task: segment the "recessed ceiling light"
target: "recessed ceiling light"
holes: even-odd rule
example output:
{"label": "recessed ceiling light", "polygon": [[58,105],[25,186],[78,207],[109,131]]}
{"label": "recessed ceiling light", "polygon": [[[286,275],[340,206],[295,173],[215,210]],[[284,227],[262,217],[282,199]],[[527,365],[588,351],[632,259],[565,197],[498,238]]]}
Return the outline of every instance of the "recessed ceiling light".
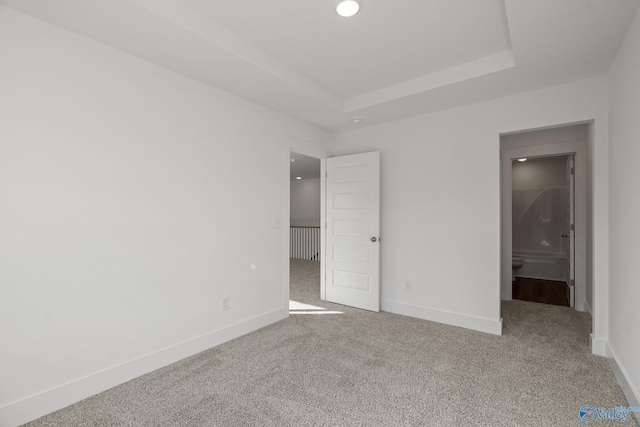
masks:
{"label": "recessed ceiling light", "polygon": [[295,158],[291,158],[290,161],[291,163],[292,161],[292,163],[296,161],[296,159]]}
{"label": "recessed ceiling light", "polygon": [[358,124],[362,122],[362,118],[360,117],[354,117],[351,119],[351,123],[355,125],[356,124]]}
{"label": "recessed ceiling light", "polygon": [[353,16],[358,12],[361,7],[362,0],[342,0],[337,3],[336,10],[339,15],[343,17],[349,17]]}
{"label": "recessed ceiling light", "polygon": [[522,158],[518,159],[519,162],[523,162],[527,161],[527,158]]}
{"label": "recessed ceiling light", "polygon": [[297,180],[301,180],[303,178],[301,176],[297,176],[296,178]]}

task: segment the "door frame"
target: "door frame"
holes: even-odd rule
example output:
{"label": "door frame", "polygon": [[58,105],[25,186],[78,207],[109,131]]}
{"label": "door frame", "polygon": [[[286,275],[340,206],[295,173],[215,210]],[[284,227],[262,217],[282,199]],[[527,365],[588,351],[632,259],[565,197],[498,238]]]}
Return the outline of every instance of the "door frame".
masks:
{"label": "door frame", "polygon": [[501,199],[502,203],[501,212],[501,264],[500,295],[503,300],[512,300],[512,258],[512,159],[528,157],[545,157],[565,155],[574,155],[575,161],[575,219],[575,237],[574,241],[575,273],[575,309],[579,311],[588,311],[586,299],[587,273],[587,209],[591,208],[587,204],[587,161],[586,156],[587,140],[581,140],[513,148],[501,148]]}
{"label": "door frame", "polygon": [[289,267],[290,238],[290,157],[293,152],[321,160],[321,222],[320,226],[321,252],[321,276],[320,280],[321,294],[321,299],[324,300],[326,295],[325,278],[325,216],[326,159],[330,154],[330,148],[284,133],[282,147],[282,217],[275,217],[275,228],[282,228],[282,309],[286,311],[288,317],[290,280]]}

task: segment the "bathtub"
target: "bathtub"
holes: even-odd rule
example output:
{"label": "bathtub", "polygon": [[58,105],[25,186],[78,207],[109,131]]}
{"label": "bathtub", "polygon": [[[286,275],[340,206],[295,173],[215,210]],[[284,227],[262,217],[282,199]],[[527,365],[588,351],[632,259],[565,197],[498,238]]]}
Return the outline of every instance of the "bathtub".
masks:
{"label": "bathtub", "polygon": [[557,253],[528,252],[524,251],[513,251],[513,255],[522,258],[523,262],[522,267],[514,271],[514,275],[518,277],[533,278],[569,282],[569,261],[565,258],[563,254]]}

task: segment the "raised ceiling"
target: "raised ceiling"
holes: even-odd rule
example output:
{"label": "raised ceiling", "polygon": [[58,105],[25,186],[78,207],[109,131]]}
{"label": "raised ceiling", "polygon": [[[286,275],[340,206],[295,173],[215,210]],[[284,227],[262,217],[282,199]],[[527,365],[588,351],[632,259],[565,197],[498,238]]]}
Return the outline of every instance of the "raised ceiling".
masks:
{"label": "raised ceiling", "polygon": [[365,0],[360,13],[351,18],[343,18],[334,13],[335,0],[246,0],[242,1],[198,0],[0,0],[0,4],[94,39],[267,107],[330,131],[352,129],[351,117],[362,117],[361,126],[387,121],[605,74],[639,5],[640,0]]}
{"label": "raised ceiling", "polygon": [[[339,18],[333,10],[334,1],[319,1],[281,0],[276,3],[280,13],[277,20],[259,18],[273,16],[274,4],[269,1],[252,1],[249,8],[243,1],[182,0],[188,5],[200,12],[217,25],[224,27],[267,54],[318,83],[340,97],[348,99],[478,59],[510,51],[506,14],[502,2],[498,0],[481,1],[473,0],[456,1],[442,0],[401,2],[395,1],[366,1],[362,12],[350,19]],[[428,49],[446,42],[446,49]],[[457,23],[455,31],[450,27]]]}

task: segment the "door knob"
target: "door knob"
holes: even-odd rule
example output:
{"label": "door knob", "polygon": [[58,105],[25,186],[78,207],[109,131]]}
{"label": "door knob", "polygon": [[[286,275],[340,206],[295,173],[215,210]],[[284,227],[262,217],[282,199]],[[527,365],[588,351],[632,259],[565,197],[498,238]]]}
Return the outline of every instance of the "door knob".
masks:
{"label": "door knob", "polygon": [[371,242],[377,242],[378,239],[375,237],[371,237]]}

